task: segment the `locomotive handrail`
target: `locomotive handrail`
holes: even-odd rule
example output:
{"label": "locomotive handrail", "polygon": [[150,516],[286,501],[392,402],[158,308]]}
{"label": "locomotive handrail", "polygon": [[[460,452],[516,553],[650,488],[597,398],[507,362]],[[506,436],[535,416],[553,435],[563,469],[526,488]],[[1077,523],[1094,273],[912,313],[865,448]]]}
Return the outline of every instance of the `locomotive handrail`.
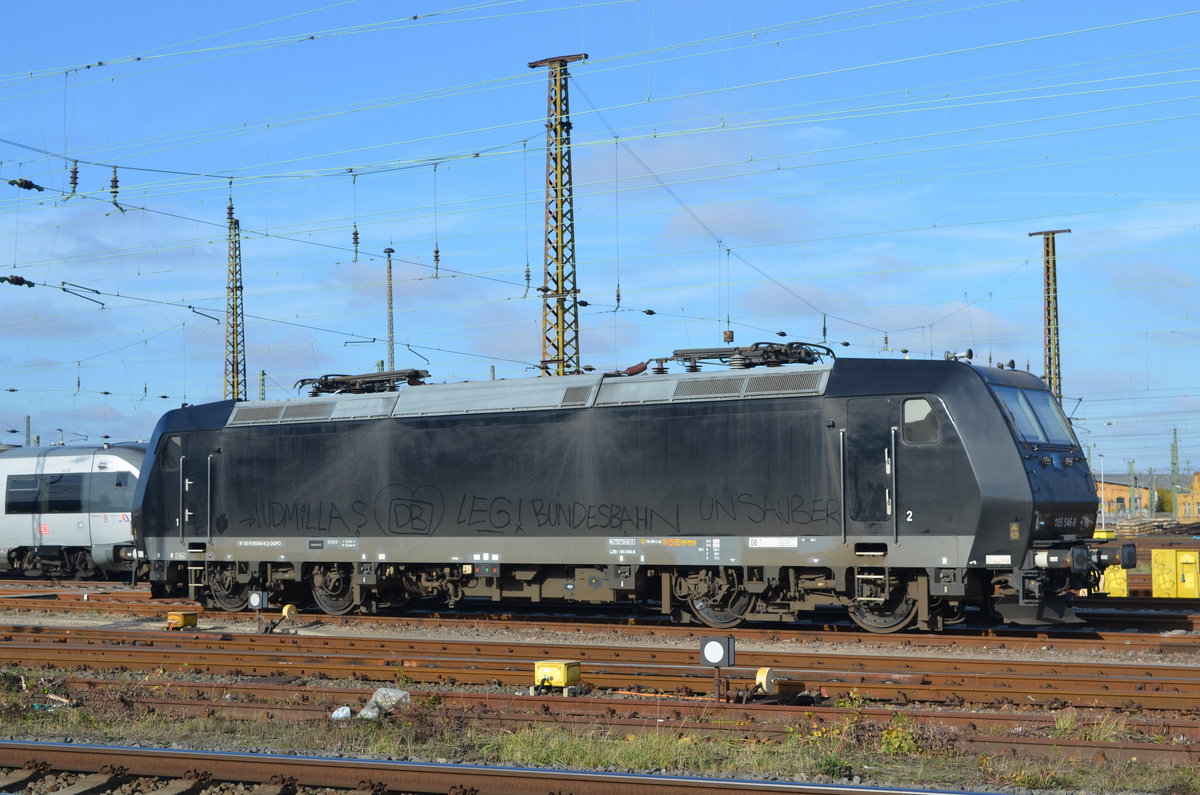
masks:
{"label": "locomotive handrail", "polygon": [[212,472],[214,454],[210,453],[207,458],[206,485],[206,533],[208,542],[212,542],[212,485],[213,481]]}
{"label": "locomotive handrail", "polygon": [[894,539],[893,543],[898,546],[900,542],[898,514],[899,514],[898,503],[897,476],[898,462],[896,456],[898,426],[890,426],[891,483],[891,500],[889,506],[889,511],[892,520]]}
{"label": "locomotive handrail", "polygon": [[840,484],[840,493],[839,498],[841,503],[840,512],[841,545],[847,547],[846,489],[846,429],[842,428],[839,432]]}
{"label": "locomotive handrail", "polygon": [[181,455],[179,461],[178,507],[179,513],[177,520],[179,525],[179,538],[182,543],[185,539],[185,530],[186,510],[185,493],[186,489],[185,485],[186,475],[186,455]]}

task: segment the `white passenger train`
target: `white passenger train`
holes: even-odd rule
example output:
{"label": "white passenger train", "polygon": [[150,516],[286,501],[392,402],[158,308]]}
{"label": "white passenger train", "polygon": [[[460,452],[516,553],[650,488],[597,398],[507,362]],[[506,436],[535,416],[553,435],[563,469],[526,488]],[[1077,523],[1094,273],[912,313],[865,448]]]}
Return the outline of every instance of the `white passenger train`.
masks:
{"label": "white passenger train", "polygon": [[0,569],[24,572],[27,576],[70,577],[85,579],[113,577],[129,573],[137,559],[130,521],[135,489],[145,453],[144,444],[93,445],[0,449],[0,486],[3,490],[3,513],[0,517]]}

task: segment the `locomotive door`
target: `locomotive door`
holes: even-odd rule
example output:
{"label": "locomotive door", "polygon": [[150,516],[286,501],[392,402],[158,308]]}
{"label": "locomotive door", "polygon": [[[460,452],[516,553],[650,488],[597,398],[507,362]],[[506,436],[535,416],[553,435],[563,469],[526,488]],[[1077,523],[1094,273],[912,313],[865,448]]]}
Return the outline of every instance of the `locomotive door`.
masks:
{"label": "locomotive door", "polygon": [[200,541],[211,541],[212,470],[213,458],[207,445],[198,437],[184,437],[184,450],[181,466],[180,484],[182,509],[181,514],[182,537],[187,540]]}
{"label": "locomotive door", "polygon": [[[970,472],[970,464],[961,453],[961,446],[953,443],[955,438],[953,426],[939,418],[947,415],[936,396],[904,398],[900,412],[902,419],[897,452],[897,482],[896,519],[903,535],[910,536],[939,534],[947,532],[961,521],[959,501],[947,497],[967,493],[971,483],[962,483],[965,474]],[[942,554],[951,554],[944,549]]]}
{"label": "locomotive door", "polygon": [[168,522],[172,522],[181,542],[210,540],[209,506],[211,501],[211,456],[207,455],[207,447],[199,439],[185,435],[172,435],[165,440],[160,454],[163,472],[169,485],[166,490],[165,513]]}
{"label": "locomotive door", "polygon": [[847,432],[844,452],[843,473],[849,535],[891,537],[895,535],[896,459],[899,402],[892,397],[850,398],[847,407]]}

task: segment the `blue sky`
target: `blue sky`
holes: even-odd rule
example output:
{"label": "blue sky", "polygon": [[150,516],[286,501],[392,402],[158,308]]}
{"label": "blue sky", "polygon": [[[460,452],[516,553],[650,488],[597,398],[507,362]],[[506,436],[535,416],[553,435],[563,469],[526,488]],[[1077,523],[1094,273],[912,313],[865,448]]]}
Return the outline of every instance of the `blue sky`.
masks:
{"label": "blue sky", "polygon": [[[41,440],[146,438],[163,409],[222,397],[228,202],[241,223],[250,396],[287,397],[302,376],[368,371],[387,356],[383,248],[394,248],[396,365],[428,368],[436,381],[532,376],[540,358],[547,74],[525,64],[550,56],[589,53],[571,67],[576,243],[583,363],[610,370],[687,347],[719,345],[726,328],[743,344],[778,338],[834,342],[843,356],[934,357],[971,347],[978,362],[1008,362],[1043,373],[1043,277],[1040,229],[1072,229],[1056,242],[1064,404],[1108,472],[1169,468],[1171,434],[1180,433],[1180,467],[1200,468],[1200,321],[1196,319],[1200,93],[1200,15],[1190,3],[921,0],[873,3],[504,0],[464,4],[374,1],[207,3],[25,4],[11,9],[0,79],[0,275],[29,278],[36,288],[0,284],[0,396],[3,441],[21,442],[26,417]],[[42,192],[7,184],[30,179]]]}

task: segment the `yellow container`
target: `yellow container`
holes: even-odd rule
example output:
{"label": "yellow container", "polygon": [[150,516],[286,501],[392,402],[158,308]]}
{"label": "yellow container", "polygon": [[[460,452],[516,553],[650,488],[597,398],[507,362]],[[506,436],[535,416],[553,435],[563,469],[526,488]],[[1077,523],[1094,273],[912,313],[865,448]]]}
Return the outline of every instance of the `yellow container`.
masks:
{"label": "yellow container", "polygon": [[197,626],[197,612],[189,612],[178,611],[167,613],[167,629],[178,629],[186,627],[193,627]]}
{"label": "yellow container", "polygon": [[1200,598],[1200,571],[1197,566],[1200,562],[1200,554],[1194,550],[1176,550],[1177,594],[1178,598]]}
{"label": "yellow container", "polygon": [[580,661],[547,660],[535,662],[534,684],[538,686],[567,687],[578,684],[580,680]]}
{"label": "yellow container", "polygon": [[1111,597],[1129,597],[1127,570],[1118,565],[1106,567],[1101,577],[1100,590]]}
{"label": "yellow container", "polygon": [[1176,597],[1175,550],[1171,549],[1152,549],[1151,556],[1152,595],[1155,598],[1172,598]]}
{"label": "yellow container", "polygon": [[1196,550],[1156,549],[1151,551],[1152,579],[1152,596],[1158,598],[1200,598],[1200,553]]}

